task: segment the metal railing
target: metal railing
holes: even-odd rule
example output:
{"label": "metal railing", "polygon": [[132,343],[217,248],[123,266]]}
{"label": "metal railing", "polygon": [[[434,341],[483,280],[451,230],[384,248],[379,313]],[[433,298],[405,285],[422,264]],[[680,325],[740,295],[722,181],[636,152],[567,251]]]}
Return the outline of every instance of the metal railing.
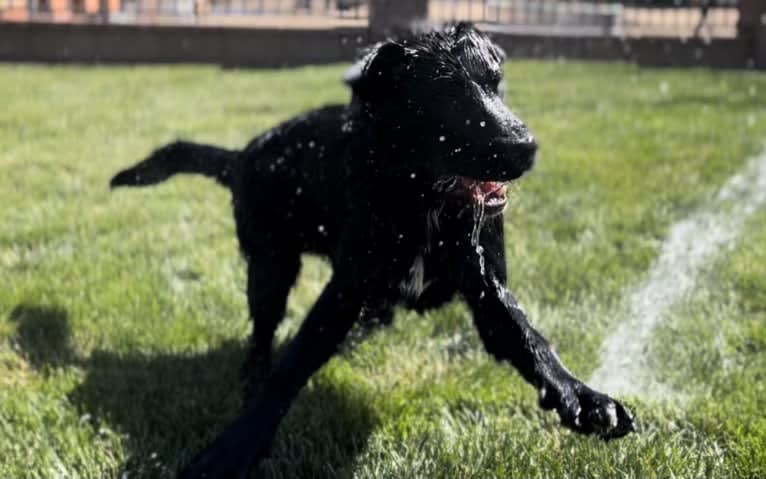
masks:
{"label": "metal railing", "polygon": [[298,28],[312,25],[346,23],[364,23],[368,16],[367,0],[0,0],[0,20],[24,21],[85,22],[118,23],[195,23],[229,25],[267,25],[271,23]]}
{"label": "metal railing", "polygon": [[[436,22],[467,20],[507,32],[547,35],[566,35],[630,37],[733,38],[737,35],[738,0],[429,0],[429,21]],[[184,23],[243,26],[275,26],[296,28],[344,25],[366,26],[369,15],[368,0],[0,0],[0,20],[123,23]]]}
{"label": "metal railing", "polygon": [[721,38],[736,37],[738,16],[737,0],[533,0],[431,0],[429,6],[429,16],[436,21],[466,20],[491,25],[495,28],[517,33],[639,37],[643,36]]}
{"label": "metal railing", "polygon": [[184,14],[193,13],[196,7],[198,13],[218,15],[280,15],[331,16],[357,18],[361,18],[366,15],[365,1],[361,0],[122,0],[122,11],[147,11],[156,10],[169,13]]}

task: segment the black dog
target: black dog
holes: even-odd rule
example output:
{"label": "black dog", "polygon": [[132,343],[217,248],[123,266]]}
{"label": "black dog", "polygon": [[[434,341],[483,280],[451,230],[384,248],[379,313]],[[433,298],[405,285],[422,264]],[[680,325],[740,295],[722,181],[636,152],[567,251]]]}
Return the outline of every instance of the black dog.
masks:
{"label": "black dog", "polygon": [[[374,318],[390,319],[394,305],[401,304],[420,311],[441,305],[459,293],[468,302],[485,348],[498,360],[508,361],[539,391],[541,407],[556,410],[565,426],[582,433],[594,433],[606,439],[621,437],[634,429],[631,413],[612,398],[591,389],[568,372],[506,288],[503,221],[507,184],[531,168],[537,147],[529,129],[505,106],[498,93],[504,55],[486,36],[462,24],[407,39],[380,43],[362,61],[363,68],[349,78],[355,94],[350,106],[330,106],[299,116],[254,139],[242,152],[178,141],[163,147],[134,167],[114,176],[111,186],[158,184],[176,173],[202,173],[231,188],[238,239],[248,267],[248,300],[254,327],[247,364],[250,383],[262,382],[239,418],[180,474],[186,478],[241,478],[268,451],[273,436],[291,402],[307,381],[336,351],[354,324]],[[332,262],[333,276],[277,365],[270,368],[272,335],[284,314],[288,293],[296,279],[304,251],[324,255]]]}

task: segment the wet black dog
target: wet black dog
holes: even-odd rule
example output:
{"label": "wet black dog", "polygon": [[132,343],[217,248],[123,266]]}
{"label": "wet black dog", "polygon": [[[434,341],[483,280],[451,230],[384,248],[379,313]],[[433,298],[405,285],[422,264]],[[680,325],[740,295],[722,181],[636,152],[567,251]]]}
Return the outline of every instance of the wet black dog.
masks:
{"label": "wet black dog", "polygon": [[[498,93],[504,55],[486,36],[464,24],[402,40],[384,42],[371,50],[351,80],[355,97],[349,106],[329,106],[297,117],[256,138],[241,152],[183,142],[168,144],[137,165],[114,176],[112,187],[157,184],[177,173],[202,173],[231,188],[238,238],[248,266],[248,299],[254,327],[247,364],[251,382],[263,381],[240,417],[180,474],[186,478],[241,478],[268,451],[273,436],[291,402],[311,376],[334,354],[355,323],[376,318],[389,319],[396,304],[419,310],[437,307],[459,294],[468,302],[485,348],[497,359],[510,362],[539,391],[541,406],[556,410],[565,426],[582,433],[593,433],[607,439],[623,436],[634,429],[631,415],[621,404],[579,382],[562,364],[543,337],[530,326],[523,311],[506,287],[503,222],[507,183],[531,168],[537,147],[529,130],[504,104]],[[334,274],[275,368],[269,364],[274,331],[283,316],[288,293],[296,279],[304,251],[324,255],[331,261]]]}

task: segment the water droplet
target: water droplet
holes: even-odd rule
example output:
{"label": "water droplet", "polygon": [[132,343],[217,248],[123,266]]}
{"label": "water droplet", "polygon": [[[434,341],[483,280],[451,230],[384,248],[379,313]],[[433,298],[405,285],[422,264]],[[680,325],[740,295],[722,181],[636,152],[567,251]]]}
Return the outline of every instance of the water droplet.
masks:
{"label": "water droplet", "polygon": [[480,127],[484,128],[486,126],[486,122],[485,121],[481,121],[480,123]]}
{"label": "water droplet", "polygon": [[471,245],[474,246],[478,259],[481,275],[485,276],[485,262],[483,254],[484,249],[479,243],[481,230],[483,225],[485,208],[485,198],[480,196],[474,204],[473,218],[474,222],[470,238]]}
{"label": "water droplet", "polygon": [[325,229],[324,225],[320,224],[317,228],[320,233],[325,233]]}
{"label": "water droplet", "polygon": [[483,254],[484,248],[480,245],[479,244],[476,248],[476,252],[478,256],[480,271],[481,276],[485,276],[486,272],[485,267],[485,260]]}
{"label": "water droplet", "polygon": [[470,236],[471,244],[478,248],[479,246],[479,240],[484,218],[484,208],[485,204],[483,196],[481,197],[474,203],[473,218],[474,222],[472,231]]}
{"label": "water droplet", "polygon": [[308,144],[309,148],[313,149],[315,147],[315,143],[312,139]]}
{"label": "water droplet", "polygon": [[415,179],[416,177],[416,173],[412,172],[410,175],[411,180],[412,179]]}
{"label": "water droplet", "polygon": [[471,121],[472,120],[469,119],[465,120],[465,124],[468,125],[472,124],[471,123]]}
{"label": "water droplet", "polygon": [[439,137],[439,141],[442,142],[444,142],[446,139],[446,137],[442,135],[442,136]]}

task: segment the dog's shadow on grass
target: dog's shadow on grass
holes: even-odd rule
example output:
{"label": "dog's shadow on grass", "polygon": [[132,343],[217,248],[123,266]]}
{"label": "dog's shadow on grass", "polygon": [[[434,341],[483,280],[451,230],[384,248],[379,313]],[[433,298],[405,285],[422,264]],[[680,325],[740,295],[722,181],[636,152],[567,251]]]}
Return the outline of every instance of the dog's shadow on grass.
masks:
{"label": "dog's shadow on grass", "polygon": [[[197,353],[119,353],[97,349],[87,358],[78,357],[71,347],[71,333],[67,311],[59,307],[20,304],[11,312],[10,320],[19,323],[15,342],[32,365],[38,368],[76,366],[87,372],[84,381],[69,394],[70,401],[97,430],[118,433],[129,456],[118,477],[170,477],[237,415],[240,407],[238,370],[244,357],[244,344],[234,341],[225,343],[213,349]],[[272,478],[293,477],[352,477],[355,457],[361,452],[376,422],[377,416],[366,401],[348,387],[320,376],[294,403],[275,440],[271,459],[260,466],[255,476]]]}

